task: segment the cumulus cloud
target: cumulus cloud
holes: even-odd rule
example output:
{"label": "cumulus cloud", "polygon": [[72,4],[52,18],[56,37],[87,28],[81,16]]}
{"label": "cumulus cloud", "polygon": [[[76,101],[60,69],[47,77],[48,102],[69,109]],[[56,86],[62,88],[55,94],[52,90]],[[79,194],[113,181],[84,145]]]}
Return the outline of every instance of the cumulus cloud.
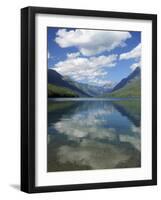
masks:
{"label": "cumulus cloud", "polygon": [[107,73],[108,75],[107,68],[116,66],[117,55],[115,54],[107,56],[101,55],[103,56],[93,57],[78,57],[78,53],[67,54],[67,59],[63,61],[61,61],[56,64],[55,65],[53,69],[64,76],[68,76],[72,78],[74,80],[80,82],[86,82],[92,84],[105,85],[103,84],[111,83],[110,80],[107,80]]}
{"label": "cumulus cloud", "polygon": [[69,58],[75,58],[80,56],[80,52],[75,52],[73,53],[68,53],[67,56]]}
{"label": "cumulus cloud", "polygon": [[131,70],[133,71],[138,67],[142,68],[141,67],[141,60],[140,62],[141,58],[141,44],[140,42],[137,46],[130,51],[126,53],[121,54],[119,58],[120,60],[124,60],[133,59],[135,60],[135,64],[134,62],[130,67]]}
{"label": "cumulus cloud", "polygon": [[92,30],[78,29],[67,31],[67,29],[59,29],[56,35],[55,43],[56,42],[61,47],[63,48],[75,46],[83,55],[88,56],[96,55],[105,51],[110,51],[116,48],[121,46],[122,47],[126,45],[125,41],[130,38],[131,38],[131,34],[128,32],[110,31]]}
{"label": "cumulus cloud", "polygon": [[121,54],[120,56],[120,60],[126,59],[124,60],[131,59],[140,59],[141,55],[141,44],[140,42],[137,46],[130,51],[126,53]]}

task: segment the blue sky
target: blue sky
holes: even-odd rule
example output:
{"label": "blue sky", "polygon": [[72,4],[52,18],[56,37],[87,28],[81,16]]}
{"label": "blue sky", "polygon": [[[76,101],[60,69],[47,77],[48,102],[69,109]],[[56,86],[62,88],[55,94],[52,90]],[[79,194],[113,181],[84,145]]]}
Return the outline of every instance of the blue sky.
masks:
{"label": "blue sky", "polygon": [[118,82],[132,72],[136,67],[140,67],[141,49],[141,32],[115,31],[99,30],[79,29],[63,28],[47,27],[47,39],[48,67],[55,70],[63,76],[67,76],[71,78],[76,81],[96,85],[102,85],[107,84],[112,86]]}

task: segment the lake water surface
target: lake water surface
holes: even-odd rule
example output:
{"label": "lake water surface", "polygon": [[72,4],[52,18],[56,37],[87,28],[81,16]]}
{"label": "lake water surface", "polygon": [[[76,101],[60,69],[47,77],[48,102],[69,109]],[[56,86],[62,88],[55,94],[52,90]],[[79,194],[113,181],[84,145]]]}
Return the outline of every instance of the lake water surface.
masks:
{"label": "lake water surface", "polygon": [[93,169],[102,169],[125,168],[133,168],[141,166],[141,143],[140,120],[140,99],[115,99],[81,98],[68,98],[62,99],[48,99],[48,133],[47,168],[48,172],[61,171],[86,170]]}

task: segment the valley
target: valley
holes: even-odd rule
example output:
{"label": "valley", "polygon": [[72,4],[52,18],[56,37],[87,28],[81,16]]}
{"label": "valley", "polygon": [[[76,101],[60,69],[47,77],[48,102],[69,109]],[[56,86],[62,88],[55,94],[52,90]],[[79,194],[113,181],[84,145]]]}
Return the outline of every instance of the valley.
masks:
{"label": "valley", "polygon": [[50,69],[48,69],[48,96],[49,98],[62,97],[98,97],[111,98],[109,97],[116,98],[123,98],[140,97],[141,95],[141,77],[140,68],[138,67],[133,71],[125,78],[124,78],[113,87],[106,85],[101,86],[93,85],[77,82],[68,77],[64,77],[54,70]]}

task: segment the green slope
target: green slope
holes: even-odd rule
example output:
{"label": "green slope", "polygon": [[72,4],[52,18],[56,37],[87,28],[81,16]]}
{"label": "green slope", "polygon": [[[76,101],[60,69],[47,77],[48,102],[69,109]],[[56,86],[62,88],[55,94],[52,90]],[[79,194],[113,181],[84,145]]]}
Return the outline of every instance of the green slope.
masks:
{"label": "green slope", "polygon": [[76,93],[69,89],[64,87],[57,86],[52,84],[48,84],[48,97],[78,97],[78,95]]}
{"label": "green slope", "polygon": [[140,97],[141,93],[140,80],[141,79],[136,79],[132,81],[122,88],[113,92],[109,93],[103,96],[106,97],[112,97],[121,98],[136,97]]}

